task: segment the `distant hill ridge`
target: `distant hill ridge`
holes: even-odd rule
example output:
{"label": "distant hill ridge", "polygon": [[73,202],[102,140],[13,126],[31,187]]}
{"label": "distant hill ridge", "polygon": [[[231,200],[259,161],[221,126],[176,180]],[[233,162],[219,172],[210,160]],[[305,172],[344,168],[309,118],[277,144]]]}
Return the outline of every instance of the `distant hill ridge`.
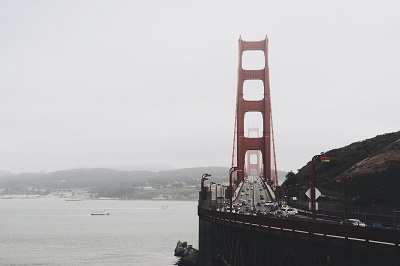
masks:
{"label": "distant hill ridge", "polygon": [[[345,147],[328,151],[324,155],[331,157],[331,163],[316,163],[316,179],[317,187],[325,190],[343,194],[346,188],[347,194],[352,202],[356,204],[371,205],[400,206],[400,131],[376,136],[377,137],[353,143]],[[300,169],[298,173],[286,181],[284,185],[287,189],[293,193],[295,189],[294,186],[302,185],[308,187],[311,170],[311,162],[308,162],[305,166]]]}
{"label": "distant hill ridge", "polygon": [[73,169],[57,171],[45,173],[23,173],[0,179],[0,185],[6,183],[25,183],[28,185],[40,184],[41,182],[46,185],[56,184],[63,180],[62,184],[56,186],[71,187],[83,187],[93,185],[94,186],[112,182],[126,182],[131,181],[140,185],[144,185],[154,179],[165,179],[184,180],[197,179],[201,178],[201,175],[207,172],[213,173],[215,176],[220,177],[227,176],[229,168],[223,167],[198,167],[196,168],[190,168],[175,170],[170,170],[155,172],[144,170],[140,170],[122,171],[105,168],[89,168]]}
{"label": "distant hill ridge", "polygon": [[[25,183],[29,185],[38,184],[42,182],[49,185],[58,183],[63,180],[62,186],[79,187],[83,187],[89,183],[93,183],[93,185],[97,185],[104,183],[127,181],[132,181],[139,184],[144,185],[149,182],[153,183],[152,179],[159,181],[163,179],[167,180],[171,179],[191,183],[194,179],[197,184],[204,173],[208,173],[213,176],[210,178],[222,179],[228,181],[229,169],[228,167],[195,167],[193,168],[187,168],[171,170],[165,170],[156,172],[144,170],[137,170],[123,171],[106,168],[86,168],[63,170],[51,172],[25,173],[21,173],[16,175],[5,171],[4,177],[9,177],[7,178],[0,179],[0,185],[6,183]],[[279,180],[283,182],[286,172],[278,171]]]}
{"label": "distant hill ridge", "polygon": [[[229,167],[196,167],[194,168],[188,168],[155,172],[143,170],[122,171],[105,168],[73,169],[52,172],[24,173],[0,178],[0,193],[6,193],[9,187],[14,194],[38,194],[47,195],[51,190],[64,189],[70,189],[83,188],[90,189],[90,192],[100,196],[113,197],[120,197],[129,193],[136,187],[171,188],[195,187],[199,185],[201,177],[204,173],[208,173],[212,175],[210,180],[217,183],[228,182]],[[280,181],[285,178],[286,172],[278,171]]]}
{"label": "distant hill ridge", "polygon": [[10,172],[2,170],[0,170],[0,177],[2,177],[13,176],[14,174]]}

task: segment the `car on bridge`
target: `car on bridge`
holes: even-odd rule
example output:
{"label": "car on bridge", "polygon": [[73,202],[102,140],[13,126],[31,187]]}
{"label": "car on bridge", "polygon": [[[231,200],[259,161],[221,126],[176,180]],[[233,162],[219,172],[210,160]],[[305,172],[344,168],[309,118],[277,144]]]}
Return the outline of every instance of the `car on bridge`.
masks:
{"label": "car on bridge", "polygon": [[264,216],[268,217],[275,218],[275,216],[274,212],[265,211],[265,212]]}
{"label": "car on bridge", "polygon": [[265,212],[259,209],[258,209],[256,213],[257,216],[264,216],[265,214]]}
{"label": "car on bridge", "polygon": [[271,206],[273,203],[270,201],[266,201],[265,204],[265,206]]}
{"label": "car on bridge", "polygon": [[286,214],[290,217],[292,217],[296,216],[296,213],[295,209],[291,208],[287,208],[286,210]]}
{"label": "car on bridge", "polygon": [[346,225],[355,226],[366,227],[366,224],[357,219],[345,219],[339,223],[342,225]]}
{"label": "car on bridge", "polygon": [[275,211],[279,209],[278,205],[276,204],[272,204],[274,205],[270,205],[270,207],[271,211]]}
{"label": "car on bridge", "polygon": [[275,217],[280,218],[286,218],[289,216],[286,214],[287,213],[281,210],[276,210],[274,213]]}

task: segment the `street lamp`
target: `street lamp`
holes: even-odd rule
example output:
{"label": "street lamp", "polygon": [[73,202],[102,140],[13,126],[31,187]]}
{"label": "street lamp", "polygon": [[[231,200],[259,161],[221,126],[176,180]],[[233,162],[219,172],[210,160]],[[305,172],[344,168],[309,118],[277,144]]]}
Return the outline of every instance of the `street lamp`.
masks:
{"label": "street lamp", "polygon": [[216,201],[216,206],[218,206],[218,192],[220,184],[221,183],[217,183],[213,182],[215,186],[215,196],[216,200],[215,203]]}
{"label": "street lamp", "polygon": [[[219,182],[216,187],[216,197],[217,195],[216,199],[217,207],[219,203],[219,199],[221,199],[221,185]],[[220,193],[219,198],[218,195],[218,190]]]}
{"label": "street lamp", "polygon": [[212,209],[212,185],[216,185],[216,183],[214,182],[210,182],[210,209]]}
{"label": "street lamp", "polygon": [[201,182],[201,196],[202,206],[204,203],[205,197],[204,182],[205,181],[209,179],[207,178],[212,176],[211,175],[207,173],[206,173],[202,175]]}
{"label": "street lamp", "polygon": [[337,181],[335,182],[342,183],[344,187],[343,195],[344,213],[344,218],[347,218],[348,200],[348,193],[347,180],[345,176],[341,176],[335,180]]}
{"label": "street lamp", "polygon": [[243,171],[237,167],[231,167],[229,171],[230,183],[230,211],[232,214],[232,202],[233,194],[232,177],[233,173],[237,171]]}
{"label": "street lamp", "polygon": [[316,204],[315,185],[315,165],[317,161],[326,162],[330,162],[330,157],[321,155],[316,155],[312,158],[312,162],[311,181],[311,202],[312,220],[315,221],[316,219]]}

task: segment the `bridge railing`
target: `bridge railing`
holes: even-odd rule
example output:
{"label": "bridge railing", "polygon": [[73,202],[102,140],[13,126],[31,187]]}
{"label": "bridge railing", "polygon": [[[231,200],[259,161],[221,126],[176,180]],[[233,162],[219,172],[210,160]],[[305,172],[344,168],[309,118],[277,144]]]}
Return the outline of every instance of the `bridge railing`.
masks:
{"label": "bridge railing", "polygon": [[260,230],[264,227],[270,231],[276,231],[277,234],[282,234],[283,231],[288,232],[289,236],[298,236],[302,234],[306,237],[320,237],[334,241],[339,242],[339,245],[346,246],[349,241],[356,242],[360,242],[364,243],[370,247],[374,246],[376,248],[385,249],[388,253],[399,254],[400,230],[390,229],[383,229],[368,227],[358,227],[309,221],[311,220],[302,220],[282,219],[265,217],[261,216],[243,215],[233,213],[221,212],[204,209],[199,207],[198,212],[199,216],[214,221],[212,222],[228,224],[231,226],[246,228],[246,225],[251,230]]}
{"label": "bridge railing", "polygon": [[[400,210],[400,208],[377,207],[377,206],[373,207],[356,205],[348,205],[346,206],[342,203],[322,202],[318,202],[319,208],[328,211],[344,212],[359,213],[365,213],[381,215],[394,215],[394,213],[398,210]],[[302,203],[298,200],[294,201],[289,198],[288,203],[292,205],[295,205],[299,207],[302,206],[306,208],[308,207],[309,201],[305,199]]]}
{"label": "bridge railing", "polygon": [[[354,211],[354,208],[345,209],[329,208],[329,206],[334,206],[320,202],[319,206],[319,210],[317,210],[317,215],[320,219],[324,219],[324,218],[332,220],[340,221],[346,218],[353,218],[358,219],[362,221],[366,224],[371,225],[375,224],[380,226],[385,227],[397,228],[400,223],[400,216],[395,213],[391,215],[363,212]],[[307,204],[301,205],[294,202],[289,201],[289,205],[296,208],[304,213],[309,212]]]}

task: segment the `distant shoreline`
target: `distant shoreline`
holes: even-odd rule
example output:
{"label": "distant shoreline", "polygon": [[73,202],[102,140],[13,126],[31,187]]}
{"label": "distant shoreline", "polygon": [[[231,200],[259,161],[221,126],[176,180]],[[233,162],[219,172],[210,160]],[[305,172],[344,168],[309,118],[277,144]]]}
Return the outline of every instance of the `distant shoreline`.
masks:
{"label": "distant shoreline", "polygon": [[10,196],[6,196],[0,197],[0,200],[4,200],[31,199],[63,199],[66,201],[76,201],[97,200],[110,200],[131,201],[198,201],[198,199],[167,199],[169,198],[161,199],[131,199],[117,198],[95,197],[85,197],[81,198],[67,197],[42,196],[38,195],[12,195]]}

